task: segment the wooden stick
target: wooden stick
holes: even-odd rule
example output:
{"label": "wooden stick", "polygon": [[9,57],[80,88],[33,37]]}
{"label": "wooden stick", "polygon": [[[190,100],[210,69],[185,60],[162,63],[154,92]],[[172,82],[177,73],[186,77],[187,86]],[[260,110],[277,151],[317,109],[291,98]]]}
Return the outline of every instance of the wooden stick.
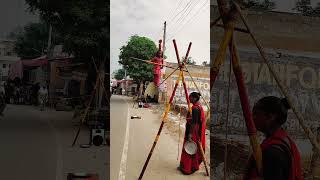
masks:
{"label": "wooden stick", "polygon": [[209,173],[207,165],[207,161],[206,160],[204,151],[202,146],[200,142],[198,141],[197,140],[198,147],[200,150],[202,158],[205,168],[207,176],[209,176]]}
{"label": "wooden stick", "polygon": [[178,67],[168,75],[159,85],[160,86],[161,85],[172,75],[180,68]]}
{"label": "wooden stick", "polygon": [[[148,60],[139,59],[139,58],[132,57],[130,58],[136,60],[140,61],[145,62],[149,64],[158,65],[168,67],[166,68],[176,69],[176,68],[171,66],[159,63],[152,62]],[[185,71],[184,69],[183,71]]]}
{"label": "wooden stick", "polygon": [[246,124],[247,130],[249,137],[251,146],[254,153],[255,158],[258,171],[260,175],[262,171],[262,154],[260,145],[257,136],[257,131],[254,123],[252,114],[251,112],[249,100],[246,87],[244,82],[244,78],[242,69],[240,63],[238,52],[233,38],[232,39],[229,47],[232,60],[233,70],[236,78],[242,109]]}
{"label": "wooden stick", "polygon": [[72,148],[74,146],[80,133],[81,127],[81,125],[84,121],[90,108],[93,98],[94,95],[98,86],[98,80],[99,82],[98,78],[97,78],[95,86],[90,97],[90,99],[88,103],[83,116],[81,120],[80,121],[80,127],[78,129],[75,137],[72,144]]}
{"label": "wooden stick", "polygon": [[221,18],[221,16],[219,16],[216,20],[210,23],[210,28],[213,26],[215,26]]}
{"label": "wooden stick", "polygon": [[311,129],[304,124],[304,119],[302,115],[294,105],[292,97],[289,94],[287,87],[281,83],[281,81],[274,70],[268,59],[267,61],[266,55],[262,47],[258,41],[257,41],[244,17],[238,4],[234,2],[236,8],[238,12],[250,35],[255,44],[258,49],[263,60],[266,64],[267,65],[269,70],[275,79],[281,91],[286,98],[289,104],[296,116],[299,122],[300,126],[301,126],[308,137],[313,147],[320,153],[320,146],[316,139],[315,135],[312,133]]}
{"label": "wooden stick", "polygon": [[139,180],[141,180],[143,176],[148,164],[153,153],[155,147],[159,139],[160,135],[162,131],[162,129],[167,118],[167,116],[170,110],[170,105],[172,104],[173,98],[175,95],[176,90],[180,81],[180,77],[182,76],[179,76],[178,80],[177,80],[169,102],[165,111],[164,115],[163,115],[161,124],[155,139],[152,147],[148,155],[147,160],[146,160],[142,170],[139,177]]}
{"label": "wooden stick", "polygon": [[[234,30],[237,31],[244,33],[250,34],[249,33],[249,31],[245,29],[235,27]],[[224,25],[222,24],[216,24],[215,26],[219,27],[224,28]]]}

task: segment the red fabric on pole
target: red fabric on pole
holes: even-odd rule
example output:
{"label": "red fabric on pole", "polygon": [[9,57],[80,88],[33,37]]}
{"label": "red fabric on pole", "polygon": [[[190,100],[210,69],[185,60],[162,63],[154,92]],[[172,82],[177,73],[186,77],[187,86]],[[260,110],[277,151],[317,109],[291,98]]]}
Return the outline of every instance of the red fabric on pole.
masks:
{"label": "red fabric on pole", "polygon": [[21,79],[22,79],[23,75],[23,66],[22,61],[18,61],[15,63],[10,65],[9,72],[9,78],[10,80],[14,80],[17,77]]}
{"label": "red fabric on pole", "polygon": [[172,95],[169,102],[171,104],[175,95],[176,90],[178,86],[178,83],[176,83],[174,88],[173,91]]}
{"label": "red fabric on pole", "polygon": [[188,91],[186,85],[186,84],[184,81],[183,84],[184,89],[187,102],[188,106],[190,103],[190,101]]}
{"label": "red fabric on pole", "polygon": [[[153,67],[153,71],[154,77],[153,81],[157,87],[159,86],[161,79],[161,65],[157,65],[155,64]],[[164,64],[163,63],[163,59],[158,57],[154,57],[151,61],[155,63]]]}
{"label": "red fabric on pole", "polygon": [[39,66],[43,66],[48,64],[48,59],[35,59],[31,60],[22,60],[22,64],[25,66],[33,66],[31,67]]}

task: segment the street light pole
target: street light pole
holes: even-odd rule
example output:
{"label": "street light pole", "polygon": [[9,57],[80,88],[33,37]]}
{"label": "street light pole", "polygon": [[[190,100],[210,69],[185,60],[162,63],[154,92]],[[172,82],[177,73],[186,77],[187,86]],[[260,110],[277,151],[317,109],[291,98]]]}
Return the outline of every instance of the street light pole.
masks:
{"label": "street light pole", "polygon": [[125,83],[125,94],[128,95],[127,92],[127,72],[125,68],[125,79],[124,77]]}

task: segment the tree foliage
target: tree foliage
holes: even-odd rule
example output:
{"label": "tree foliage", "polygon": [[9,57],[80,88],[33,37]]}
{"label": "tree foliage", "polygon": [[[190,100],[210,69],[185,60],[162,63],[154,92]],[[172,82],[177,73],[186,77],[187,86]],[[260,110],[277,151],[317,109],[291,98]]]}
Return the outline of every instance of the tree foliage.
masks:
{"label": "tree foliage", "polygon": [[100,60],[106,59],[106,52],[109,48],[109,4],[107,0],[25,0],[29,7],[30,12],[38,12],[44,21],[51,24],[56,31],[63,37],[63,42],[64,50],[78,58],[84,60],[91,61],[91,57]]}
{"label": "tree foliage", "polygon": [[[186,60],[186,64],[192,65],[196,65],[196,62],[191,58],[193,57],[188,57],[187,62]],[[184,60],[185,58],[185,56],[182,56],[181,60]]]}
{"label": "tree foliage", "polygon": [[320,3],[317,4],[316,7],[312,7],[311,5],[311,1],[309,0],[300,0],[296,2],[295,8],[292,9],[295,10],[299,12],[305,16],[307,16],[320,17]]}
{"label": "tree foliage", "polygon": [[118,70],[114,72],[114,77],[116,80],[120,80],[124,79],[125,75],[125,70],[123,69],[118,69]]}
{"label": "tree foliage", "polygon": [[131,36],[129,40],[126,45],[125,45],[120,48],[119,63],[122,64],[127,71],[127,74],[137,82],[150,81],[153,79],[153,65],[148,64],[146,63],[131,59],[131,57],[133,57],[146,60],[150,60],[154,57],[156,52],[158,50],[156,45],[153,41],[146,37],[142,37],[135,35]]}
{"label": "tree foliage", "polygon": [[271,10],[275,8],[275,3],[273,1],[267,0],[259,1],[261,0],[245,0],[247,1],[243,1],[242,4],[245,8],[256,10]]}
{"label": "tree foliage", "polygon": [[208,61],[203,61],[202,64],[202,66],[210,66],[210,63],[206,62]]}
{"label": "tree foliage", "polygon": [[[17,28],[14,32],[13,30],[9,35],[9,38],[15,40],[15,51],[18,55],[20,57],[23,59],[30,59],[41,56],[41,55],[45,53],[47,47],[48,37],[48,25],[45,23],[42,22],[38,23],[30,23],[26,25],[21,29]],[[53,34],[52,41],[58,43],[62,40],[61,39],[58,34]]]}

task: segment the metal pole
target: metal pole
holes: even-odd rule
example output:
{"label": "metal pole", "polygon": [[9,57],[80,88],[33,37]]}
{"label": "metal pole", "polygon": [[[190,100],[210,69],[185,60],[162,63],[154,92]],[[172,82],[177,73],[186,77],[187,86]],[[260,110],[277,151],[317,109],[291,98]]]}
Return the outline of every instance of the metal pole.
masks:
{"label": "metal pole", "polygon": [[166,20],[164,23],[164,29],[163,42],[163,59],[164,57],[165,49],[166,35]]}
{"label": "metal pole", "polygon": [[127,94],[127,72],[125,68],[125,78],[124,76],[125,84],[125,94]]}
{"label": "metal pole", "polygon": [[52,31],[52,26],[53,25],[49,24],[49,36],[48,34],[49,38],[48,36],[47,50],[47,56],[48,56],[50,49],[51,45]]}

